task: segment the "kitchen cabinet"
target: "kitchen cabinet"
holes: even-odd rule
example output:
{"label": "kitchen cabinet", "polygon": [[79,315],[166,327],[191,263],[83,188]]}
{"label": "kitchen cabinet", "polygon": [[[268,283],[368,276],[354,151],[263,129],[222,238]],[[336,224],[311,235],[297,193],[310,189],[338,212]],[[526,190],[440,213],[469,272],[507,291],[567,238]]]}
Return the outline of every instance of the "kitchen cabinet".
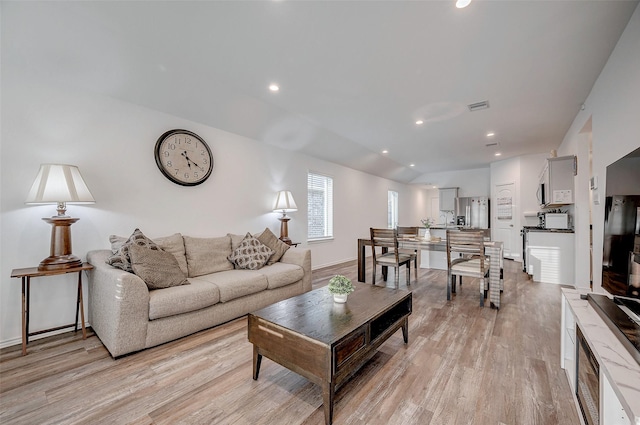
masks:
{"label": "kitchen cabinet", "polygon": [[565,156],[563,157],[551,158],[547,159],[540,177],[540,185],[538,193],[538,199],[541,206],[548,207],[573,204],[575,199],[574,194],[574,177],[577,172],[576,156]]}
{"label": "kitchen cabinet", "polygon": [[455,201],[458,196],[458,188],[456,187],[454,188],[443,188],[439,189],[439,207],[440,211],[455,211]]}
{"label": "kitchen cabinet", "polygon": [[558,284],[575,285],[574,239],[575,239],[574,233],[570,232],[538,231],[530,231],[525,234],[527,274],[533,275],[533,280],[537,282],[551,283]]}

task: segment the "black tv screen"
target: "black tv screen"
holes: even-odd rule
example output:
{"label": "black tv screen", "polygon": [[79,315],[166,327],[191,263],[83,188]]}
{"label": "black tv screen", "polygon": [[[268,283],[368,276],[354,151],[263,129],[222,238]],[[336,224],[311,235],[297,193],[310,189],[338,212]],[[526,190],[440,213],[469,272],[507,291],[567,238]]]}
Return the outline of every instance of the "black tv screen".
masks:
{"label": "black tv screen", "polygon": [[640,298],[640,147],[607,167],[604,221],[602,287],[610,293],[615,295]]}

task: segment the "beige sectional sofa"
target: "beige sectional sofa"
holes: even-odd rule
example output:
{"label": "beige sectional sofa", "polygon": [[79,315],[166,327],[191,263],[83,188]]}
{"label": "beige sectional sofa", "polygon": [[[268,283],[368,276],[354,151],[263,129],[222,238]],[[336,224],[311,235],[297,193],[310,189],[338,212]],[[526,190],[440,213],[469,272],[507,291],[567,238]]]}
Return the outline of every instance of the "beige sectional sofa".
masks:
{"label": "beige sectional sofa", "polygon": [[283,299],[311,290],[311,250],[299,248],[288,249],[278,261],[256,270],[237,269],[227,258],[242,239],[243,235],[229,235],[218,238],[193,238],[177,234],[164,238],[153,239],[161,249],[174,255],[190,284],[150,290],[144,280],[136,274],[112,266],[106,263],[115,250],[118,242],[122,243],[125,238],[112,237],[112,250],[89,251],[87,259],[95,268],[89,272],[89,323],[113,357],[119,356],[158,345],[234,319]]}

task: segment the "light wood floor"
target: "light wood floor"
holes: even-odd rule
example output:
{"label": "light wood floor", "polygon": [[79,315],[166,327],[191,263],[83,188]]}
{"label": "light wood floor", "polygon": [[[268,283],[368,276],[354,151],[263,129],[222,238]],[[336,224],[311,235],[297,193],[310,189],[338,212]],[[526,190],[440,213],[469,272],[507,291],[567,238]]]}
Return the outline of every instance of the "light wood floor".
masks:
{"label": "light wood floor", "polygon": [[[541,424],[580,424],[565,375],[559,364],[560,326],[560,288],[555,285],[533,283],[519,268],[519,264],[506,261],[505,288],[500,311],[480,307],[475,284],[466,282],[451,303],[446,301],[446,272],[419,269],[418,282],[412,281],[413,313],[410,317],[409,345],[404,346],[400,330],[389,339],[367,365],[336,393],[334,424]],[[263,360],[259,381],[252,381],[252,347],[246,336],[246,319],[242,318],[218,327],[145,351],[113,360],[95,335],[83,341],[80,336],[69,333],[36,341],[29,345],[29,355],[22,357],[18,345],[0,351],[0,424],[324,424],[320,387],[267,359]],[[353,261],[313,272],[314,287],[324,286],[331,275],[344,274],[356,280],[356,265]]]}

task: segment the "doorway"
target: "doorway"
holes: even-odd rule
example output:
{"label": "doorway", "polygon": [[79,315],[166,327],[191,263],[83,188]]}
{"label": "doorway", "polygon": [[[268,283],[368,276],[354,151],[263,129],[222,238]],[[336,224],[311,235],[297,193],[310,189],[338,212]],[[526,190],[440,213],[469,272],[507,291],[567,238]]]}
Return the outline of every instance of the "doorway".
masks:
{"label": "doorway", "polygon": [[519,233],[516,229],[516,210],[515,206],[517,201],[515,187],[515,182],[499,184],[494,185],[492,204],[495,206],[493,215],[494,221],[493,239],[497,241],[503,241],[504,257],[511,259],[520,259],[520,252],[518,248],[518,240]]}

